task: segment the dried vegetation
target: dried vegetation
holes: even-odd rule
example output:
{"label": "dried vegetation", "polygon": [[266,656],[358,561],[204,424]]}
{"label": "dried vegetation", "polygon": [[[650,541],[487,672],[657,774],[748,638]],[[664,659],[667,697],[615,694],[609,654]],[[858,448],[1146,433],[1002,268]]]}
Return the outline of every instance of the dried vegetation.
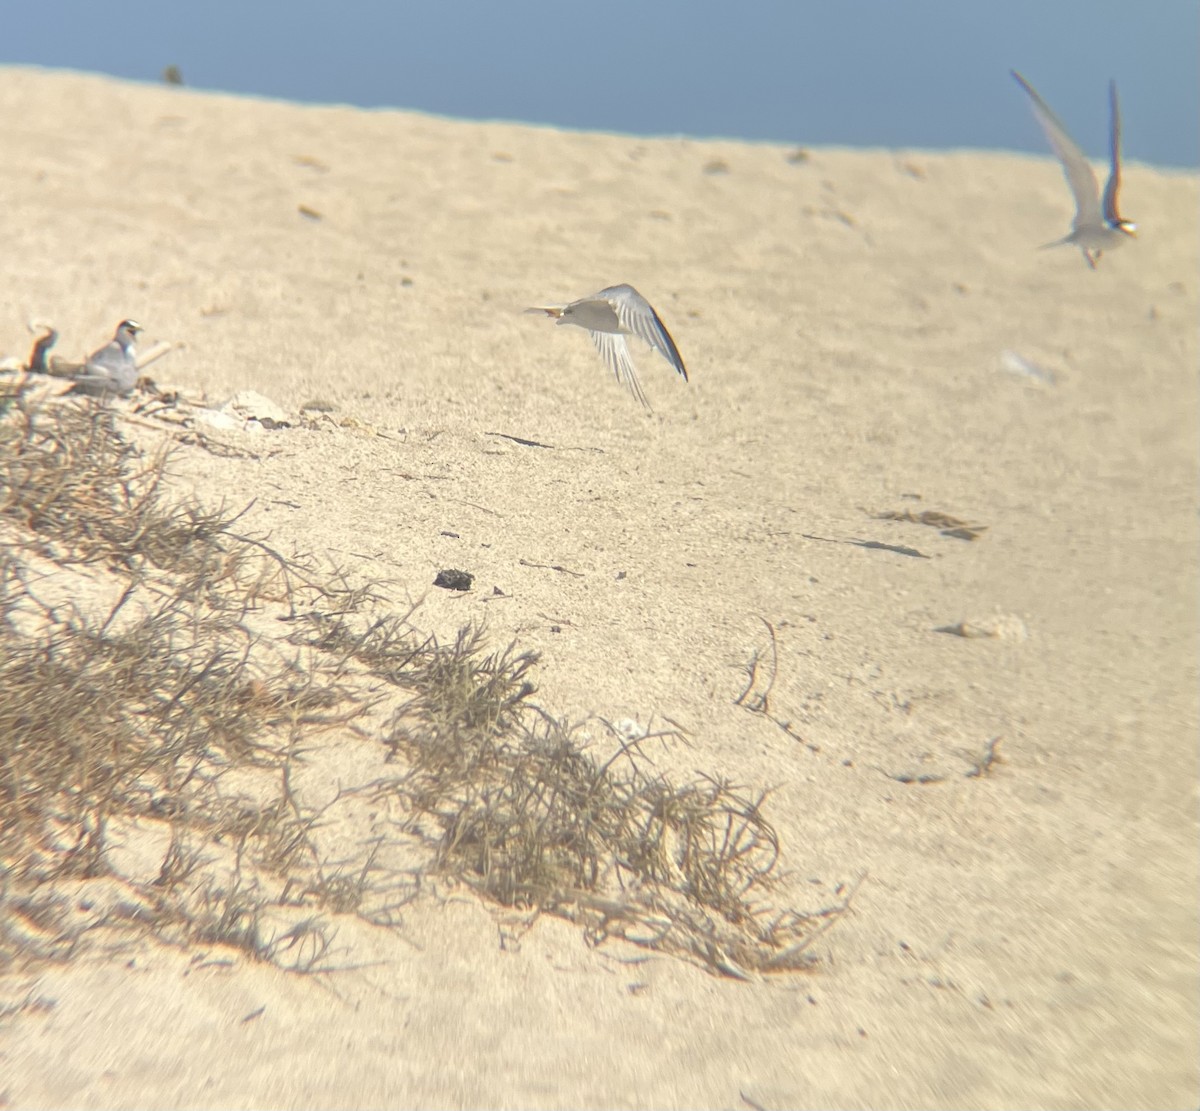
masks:
{"label": "dried vegetation", "polygon": [[[616,936],[735,976],[808,967],[812,942],[843,912],[847,903],[810,913],[778,907],[780,845],[764,811],[765,793],[744,791],[714,776],[676,785],[655,768],[652,748],[685,742],[675,729],[633,737],[590,722],[591,733],[556,719],[532,701],[536,655],[513,646],[493,651],[475,626],[444,643],[415,629],[412,612],[393,612],[379,586],[238,531],[239,513],[205,508],[168,492],[168,453],[143,452],[122,434],[118,412],[99,403],[33,403],[21,378],[0,384],[0,972],[39,960],[66,959],[88,944],[121,945],[152,935],[171,945],[225,945],[299,972],[331,968],[337,921],[346,914],[390,928],[429,878],[467,885],[496,904],[577,921],[592,944]],[[321,755],[354,747],[368,771],[347,785],[319,774]]]}

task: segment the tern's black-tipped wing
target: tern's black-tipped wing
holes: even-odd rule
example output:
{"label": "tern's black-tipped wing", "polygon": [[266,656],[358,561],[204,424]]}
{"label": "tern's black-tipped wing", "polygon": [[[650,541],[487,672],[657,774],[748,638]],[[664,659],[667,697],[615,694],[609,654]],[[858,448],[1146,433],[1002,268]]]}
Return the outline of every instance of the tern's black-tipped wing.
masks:
{"label": "tern's black-tipped wing", "polygon": [[623,328],[642,339],[666,358],[684,379],[688,381],[688,373],[676,345],[655,310],[638,291],[631,286],[623,284],[602,290],[595,296],[607,299],[614,309]]}
{"label": "tern's black-tipped wing", "polygon": [[1012,71],[1013,76],[1029,95],[1035,115],[1063,167],[1064,175],[1073,194],[1077,210],[1074,225],[1076,229],[1101,223],[1102,217],[1098,183],[1090,164],[1079,147],[1071,138],[1062,123],[1028,82],[1017,71]]}
{"label": "tern's black-tipped wing", "polygon": [[1121,135],[1121,121],[1115,81],[1110,81],[1109,89],[1110,99],[1110,173],[1103,193],[1102,208],[1104,217],[1110,224],[1118,225],[1123,222],[1118,210],[1118,196],[1121,182],[1120,159]]}

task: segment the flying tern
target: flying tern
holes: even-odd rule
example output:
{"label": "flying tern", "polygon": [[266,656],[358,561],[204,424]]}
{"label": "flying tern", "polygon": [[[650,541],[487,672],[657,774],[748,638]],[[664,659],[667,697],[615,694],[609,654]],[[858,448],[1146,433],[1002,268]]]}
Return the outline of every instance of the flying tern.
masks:
{"label": "flying tern", "polygon": [[1034,113],[1063,167],[1065,177],[1074,197],[1077,210],[1071,233],[1045,247],[1072,244],[1080,248],[1089,266],[1094,269],[1103,251],[1115,249],[1128,237],[1136,237],[1136,224],[1122,217],[1119,212],[1121,122],[1115,82],[1109,84],[1110,114],[1110,173],[1102,195],[1093,168],[1060,121],[1029,83],[1015,70],[1013,76],[1030,97]]}
{"label": "flying tern", "polygon": [[639,380],[626,337],[631,334],[639,337],[665,358],[686,381],[688,374],[676,345],[655,310],[638,291],[627,283],[605,288],[596,293],[565,305],[539,306],[528,309],[527,313],[544,313],[556,319],[557,325],[574,324],[587,330],[599,352],[616,376],[646,408],[650,407]]}

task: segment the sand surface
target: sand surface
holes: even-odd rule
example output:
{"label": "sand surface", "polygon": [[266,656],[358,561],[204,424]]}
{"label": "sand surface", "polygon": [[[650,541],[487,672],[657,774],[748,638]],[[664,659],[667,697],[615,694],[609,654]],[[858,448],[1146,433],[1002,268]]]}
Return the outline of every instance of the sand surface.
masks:
{"label": "sand surface", "polygon": [[[336,406],[325,428],[228,434],[257,458],[183,449],[173,463],[179,489],[252,508],[243,524],[389,580],[440,636],[473,619],[542,653],[538,699],[560,716],[678,722],[693,744],[661,758],[682,776],[701,768],[775,790],[769,809],[800,891],[819,907],[839,884],[867,874],[850,914],[821,940],[813,972],[741,984],[664,956],[631,966],[554,919],[503,947],[493,910],[468,897],[417,903],[399,935],[348,924],[338,938],[358,970],[315,981],[237,959],[217,964],[149,945],[126,961],[86,961],[38,974],[36,989],[55,1006],[0,1025],[0,1103],[13,1107],[708,1106],[1195,1106],[1198,1098],[1197,759],[1197,175],[1129,165],[1123,203],[1142,235],[1090,272],[1075,249],[1036,250],[1068,229],[1072,209],[1056,162],[1007,154],[814,149],[797,161],[781,146],[608,136],[336,107],[303,107],[72,75],[0,69],[0,355],[26,355],[31,317],[54,321],[63,355],[84,355],[128,315],[179,348],[151,368],[154,378],[221,401],[250,388],[292,410],[315,398]],[[635,348],[653,415],[616,384],[583,334],[520,310],[631,282],[658,308],[692,373],[687,385],[655,355]],[[767,647],[766,621],[776,629],[779,661],[770,707],[792,732],[735,705],[751,655]],[[875,513],[945,513],[986,529],[973,543]],[[430,586],[446,566],[472,571],[476,588],[462,596]],[[994,737],[1004,758],[985,778],[965,774]],[[968,638],[936,630],[962,622],[993,625],[1003,636]],[[1008,352],[1037,365],[1052,381],[1021,375]]]}

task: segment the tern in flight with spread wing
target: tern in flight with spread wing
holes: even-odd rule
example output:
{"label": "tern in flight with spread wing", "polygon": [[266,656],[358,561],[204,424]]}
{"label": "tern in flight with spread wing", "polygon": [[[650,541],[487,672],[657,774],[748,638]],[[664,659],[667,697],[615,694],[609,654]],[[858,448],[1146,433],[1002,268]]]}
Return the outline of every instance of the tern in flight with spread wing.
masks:
{"label": "tern in flight with spread wing", "polygon": [[1077,210],[1071,232],[1064,238],[1046,246],[1072,244],[1079,247],[1090,267],[1095,270],[1097,260],[1104,250],[1111,250],[1123,243],[1126,237],[1136,237],[1136,225],[1120,216],[1119,210],[1121,123],[1115,82],[1110,81],[1110,173],[1102,197],[1092,167],[1059,120],[1029,83],[1015,70],[1013,76],[1029,95],[1036,116],[1063,167],[1065,177],[1074,197]]}
{"label": "tern in flight with spread wing", "polygon": [[642,389],[626,337],[631,334],[639,337],[665,358],[686,381],[688,374],[675,343],[652,306],[629,284],[621,284],[603,289],[592,295],[563,306],[540,306],[528,309],[527,313],[544,313],[555,318],[558,324],[574,324],[588,331],[596,347],[619,381],[627,386],[647,410],[650,406]]}

